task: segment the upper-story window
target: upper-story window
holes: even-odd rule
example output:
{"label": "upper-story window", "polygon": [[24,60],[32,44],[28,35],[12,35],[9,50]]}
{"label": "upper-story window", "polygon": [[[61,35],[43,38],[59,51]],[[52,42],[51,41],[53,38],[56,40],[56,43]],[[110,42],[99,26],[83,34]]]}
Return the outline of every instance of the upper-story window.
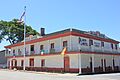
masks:
{"label": "upper-story window", "polygon": [[18,54],[21,55],[21,52],[19,48],[18,50]]}
{"label": "upper-story window", "polygon": [[34,45],[31,45],[31,51],[34,51]]}
{"label": "upper-story window", "polygon": [[15,49],[14,48],[13,53],[15,53]]}
{"label": "upper-story window", "polygon": [[111,48],[113,49],[113,44],[111,44]]}
{"label": "upper-story window", "polygon": [[79,45],[81,42],[81,38],[79,36],[78,41]]}
{"label": "upper-story window", "polygon": [[44,45],[40,45],[40,50],[44,50]]}
{"label": "upper-story window", "polygon": [[54,43],[51,43],[51,49],[54,49]]}
{"label": "upper-story window", "polygon": [[44,45],[40,45],[40,53],[42,54],[46,51],[44,49]]}
{"label": "upper-story window", "polygon": [[13,49],[13,56],[15,56],[15,49]]}
{"label": "upper-story window", "polygon": [[67,41],[63,41],[63,47],[67,47],[68,43],[67,45]]}
{"label": "upper-story window", "polygon": [[104,42],[101,42],[101,47],[104,47]]}
{"label": "upper-story window", "polygon": [[80,45],[88,46],[87,40],[85,39],[81,39],[79,36],[78,41]]}
{"label": "upper-story window", "polygon": [[89,46],[93,45],[93,40],[89,40]]}
{"label": "upper-story window", "polygon": [[94,41],[94,46],[96,47],[100,47],[100,42]]}
{"label": "upper-story window", "polygon": [[115,46],[116,51],[118,48],[116,43]]}
{"label": "upper-story window", "polygon": [[86,39],[82,39],[81,41],[81,45],[88,46],[87,40]]}

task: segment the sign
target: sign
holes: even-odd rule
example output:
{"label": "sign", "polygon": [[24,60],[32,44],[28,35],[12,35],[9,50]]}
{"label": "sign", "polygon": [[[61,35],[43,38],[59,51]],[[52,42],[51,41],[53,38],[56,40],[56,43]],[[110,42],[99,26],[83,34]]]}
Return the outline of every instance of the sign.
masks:
{"label": "sign", "polygon": [[88,46],[87,40],[85,39],[83,39],[79,38],[79,41],[80,45]]}
{"label": "sign", "polygon": [[100,47],[100,42],[94,42],[94,46],[96,47]]}

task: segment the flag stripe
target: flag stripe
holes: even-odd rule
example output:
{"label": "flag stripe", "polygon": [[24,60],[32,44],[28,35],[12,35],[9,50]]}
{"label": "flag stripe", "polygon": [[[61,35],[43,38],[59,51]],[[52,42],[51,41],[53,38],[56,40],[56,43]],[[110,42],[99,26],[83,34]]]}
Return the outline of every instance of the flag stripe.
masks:
{"label": "flag stripe", "polygon": [[61,55],[65,55],[66,53],[66,49],[67,51],[66,46],[61,53]]}
{"label": "flag stripe", "polygon": [[24,11],[21,17],[20,16],[20,20],[21,22],[23,18],[25,14],[25,13]]}

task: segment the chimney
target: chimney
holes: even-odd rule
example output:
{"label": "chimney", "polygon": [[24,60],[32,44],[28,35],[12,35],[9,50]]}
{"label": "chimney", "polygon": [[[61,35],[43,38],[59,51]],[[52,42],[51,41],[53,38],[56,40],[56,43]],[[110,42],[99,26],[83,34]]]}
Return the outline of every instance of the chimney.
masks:
{"label": "chimney", "polygon": [[44,36],[45,34],[45,28],[40,28],[40,36]]}

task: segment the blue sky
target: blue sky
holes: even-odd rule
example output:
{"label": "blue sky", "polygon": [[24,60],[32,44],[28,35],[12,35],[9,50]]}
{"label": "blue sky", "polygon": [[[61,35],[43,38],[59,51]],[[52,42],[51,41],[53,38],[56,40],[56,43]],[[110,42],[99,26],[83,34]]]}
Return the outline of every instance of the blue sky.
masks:
{"label": "blue sky", "polygon": [[[24,5],[27,5],[27,11],[26,22],[27,24],[32,26],[33,28],[39,32],[41,26],[46,28],[46,33],[54,32],[55,31],[62,30],[68,28],[74,28],[82,30],[91,31],[89,30],[95,31],[99,31],[116,40],[120,41],[120,4],[120,0],[1,0],[0,5],[0,20],[6,20],[8,21],[13,19],[14,18],[20,18],[21,15],[23,11]],[[0,50],[2,50],[4,46],[10,44],[4,41],[1,43],[0,44]]]}

